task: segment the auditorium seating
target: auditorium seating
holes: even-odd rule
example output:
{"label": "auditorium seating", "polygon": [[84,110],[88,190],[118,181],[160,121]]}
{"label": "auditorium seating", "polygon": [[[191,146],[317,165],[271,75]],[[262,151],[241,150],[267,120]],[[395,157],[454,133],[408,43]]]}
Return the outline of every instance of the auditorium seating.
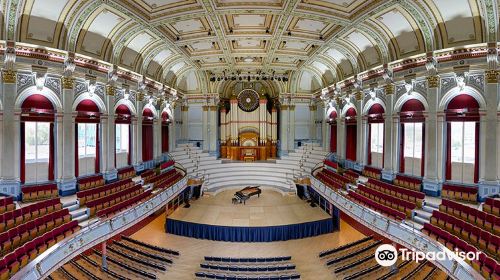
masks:
{"label": "auditorium seating", "polygon": [[221,257],[205,256],[204,261],[200,265],[200,270],[195,273],[196,278],[201,279],[253,279],[257,280],[264,279],[274,279],[278,280],[287,279],[300,279],[300,275],[295,271],[296,267],[291,261],[291,256],[279,257],[257,257],[243,258]]}
{"label": "auditorium seating", "polygon": [[0,214],[2,214],[6,212],[14,210],[16,208],[14,202],[13,197],[1,197],[0,200]]}
{"label": "auditorium seating", "polygon": [[[118,268],[132,274],[131,276],[134,276],[143,279],[157,279],[156,274],[146,270],[139,266],[135,261],[131,262],[125,262],[120,258],[114,257],[116,256],[108,252],[106,259],[109,266],[111,270],[118,269]],[[94,255],[98,256],[100,258],[102,257],[102,253],[100,251],[93,249],[92,251]]]}
{"label": "auditorium seating", "polygon": [[491,214],[485,212],[468,206],[451,200],[443,199],[439,209],[441,211],[462,219],[483,229],[500,236],[500,217],[495,216]]}
{"label": "auditorium seating", "polygon": [[81,191],[102,186],[106,183],[102,175],[93,175],[95,176],[90,176],[82,178],[77,179],[78,186],[78,190]]}
{"label": "auditorium seating", "polygon": [[163,163],[160,165],[160,169],[163,170],[171,167],[175,165],[175,161],[171,160],[167,161]]}
{"label": "auditorium seating", "polygon": [[179,256],[181,254],[177,251],[166,248],[156,246],[133,239],[129,237],[122,235],[121,237],[122,241],[121,241],[123,244],[123,241],[129,242],[129,244],[133,244],[139,248],[143,250],[149,250],[155,252],[163,253],[169,255],[175,256]]}
{"label": "auditorium seating", "polygon": [[498,217],[500,217],[500,199],[491,198],[487,198],[484,204],[483,205],[483,210],[488,213],[492,214]]}
{"label": "auditorium seating", "polygon": [[177,182],[182,176],[182,174],[176,170],[175,169],[171,169],[161,174],[157,175],[150,180],[149,183],[153,184],[154,189],[161,188],[167,188],[171,186]]}
{"label": "auditorium seating", "polygon": [[333,171],[327,169],[323,169],[316,173],[316,177],[328,185],[335,188],[340,189],[346,189],[346,184],[350,183],[349,179]]}
{"label": "auditorium seating", "polygon": [[380,180],[381,178],[381,171],[380,169],[368,166],[365,166],[364,170],[362,171],[362,175],[368,177]]}
{"label": "auditorium seating", "polygon": [[384,193],[367,187],[362,185],[358,185],[357,192],[362,195],[371,199],[379,203],[405,213],[408,219],[412,217],[412,211],[416,208],[416,204]]}
{"label": "auditorium seating", "polygon": [[398,187],[394,185],[377,180],[369,178],[366,184],[366,186],[371,188],[391,195],[398,198],[412,202],[416,204],[418,208],[422,207],[425,196],[426,195],[422,192],[415,191],[404,188]]}
{"label": "auditorium seating", "polygon": [[321,258],[326,257],[335,253],[336,253],[347,250],[354,247],[355,246],[360,245],[372,240],[373,238],[373,236],[368,236],[364,238],[358,240],[341,246],[331,249],[326,250],[319,253],[319,257]]}
{"label": "auditorium seating", "polygon": [[149,190],[132,197],[128,199],[106,208],[97,211],[96,216],[100,217],[110,215],[123,210],[140,202],[148,198],[151,194],[152,190]]}
{"label": "auditorium seating", "polygon": [[422,180],[419,178],[412,177],[399,174],[398,174],[394,180],[394,185],[417,191],[421,191],[422,184]]}
{"label": "auditorium seating", "polygon": [[149,183],[151,179],[155,177],[157,175],[155,170],[154,169],[150,169],[141,174],[141,178],[145,184]]}
{"label": "auditorium seating", "polygon": [[445,183],[442,187],[442,197],[444,198],[456,200],[460,200],[470,202],[477,202],[478,187],[476,186],[467,186],[455,185],[447,183]]}
{"label": "auditorium seating", "polygon": [[336,170],[338,169],[338,163],[328,160],[325,159],[323,163],[324,163],[324,165]]}
{"label": "auditorium seating", "polygon": [[[43,201],[26,206],[15,210],[11,210],[0,215],[0,233],[19,225],[30,221],[49,213],[62,209],[62,205],[59,200],[60,199],[57,198]],[[8,208],[13,209],[12,206]]]}
{"label": "auditorium seating", "polygon": [[349,191],[348,196],[351,199],[357,201],[357,202],[366,206],[378,212],[380,212],[396,220],[404,220],[406,216],[404,212],[397,210],[391,208],[368,198],[364,196],[353,191]]}
{"label": "auditorium seating", "polygon": [[127,188],[117,192],[112,193],[112,194],[94,199],[86,202],[86,206],[87,206],[89,210],[90,216],[94,216],[97,211],[113,206],[121,202],[141,194],[145,191],[141,185],[134,185],[134,186]]}
{"label": "auditorium seating", "polygon": [[54,198],[58,197],[58,191],[57,184],[43,184],[41,185],[35,185],[25,186],[21,187],[22,197],[22,201],[25,202],[29,202],[42,200]]}
{"label": "auditorium seating", "polygon": [[352,182],[354,185],[359,177],[359,174],[351,170],[346,170],[342,175],[348,179],[351,184]]}
{"label": "auditorium seating", "polygon": [[122,180],[134,177],[136,174],[135,170],[133,166],[129,166],[118,170],[118,179],[121,180]]}
{"label": "auditorium seating", "polygon": [[134,182],[130,179],[126,179],[108,184],[100,187],[95,188],[77,192],[77,197],[81,206],[85,206],[88,201],[97,199],[103,197],[108,196],[114,193],[130,188],[134,186]]}

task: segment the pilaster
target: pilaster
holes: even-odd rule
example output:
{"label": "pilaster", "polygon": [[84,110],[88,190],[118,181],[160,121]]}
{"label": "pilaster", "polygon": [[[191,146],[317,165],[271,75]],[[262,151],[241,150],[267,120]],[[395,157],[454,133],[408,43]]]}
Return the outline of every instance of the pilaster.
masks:
{"label": "pilaster", "polygon": [[75,176],[76,172],[75,167],[75,118],[72,113],[73,111],[72,106],[74,98],[74,92],[72,78],[70,77],[63,77],[63,92],[62,100],[63,102],[62,123],[57,123],[58,131],[62,132],[58,138],[62,140],[62,153],[58,155],[58,165],[63,172],[58,173],[58,181],[60,193],[62,195],[68,195],[76,192],[76,180]]}
{"label": "pilaster", "polygon": [[288,145],[289,141],[288,138],[290,130],[289,125],[289,106],[287,105],[281,105],[280,112],[281,116],[280,121],[280,141],[281,145],[280,150],[280,154],[279,156],[287,155],[288,153]]}
{"label": "pilaster", "polygon": [[395,144],[394,140],[394,136],[396,133],[396,127],[394,123],[393,117],[394,97],[393,91],[392,89],[393,85],[387,85],[385,90],[386,96],[386,104],[384,124],[384,154],[382,175],[382,179],[389,181],[392,181],[395,177],[395,171],[393,159],[394,150],[397,145]]}
{"label": "pilaster", "polygon": [[208,151],[209,149],[209,134],[208,129],[209,131],[208,117],[209,119],[208,113],[209,107],[208,105],[204,105],[203,107],[202,105],[202,129],[203,151]]}
{"label": "pilaster", "polygon": [[[116,137],[115,116],[114,105],[115,97],[113,89],[112,91],[107,90],[105,100],[107,108],[108,114],[106,129],[108,131],[103,131],[103,135],[107,135],[106,148],[106,170],[104,174],[105,181],[112,181],[117,179],[117,172],[115,163],[116,143]],[[103,123],[103,128],[105,126]]]}
{"label": "pilaster", "polygon": [[438,135],[441,131],[438,130],[438,115],[437,117],[439,102],[439,87],[438,89],[439,80],[439,76],[430,76],[426,78],[428,83],[427,99],[429,108],[428,109],[428,115],[426,119],[425,128],[426,141],[425,146],[425,175],[423,181],[423,189],[426,194],[436,196],[440,196],[442,185],[442,179],[438,170],[439,166],[438,147],[440,144],[438,139]]}

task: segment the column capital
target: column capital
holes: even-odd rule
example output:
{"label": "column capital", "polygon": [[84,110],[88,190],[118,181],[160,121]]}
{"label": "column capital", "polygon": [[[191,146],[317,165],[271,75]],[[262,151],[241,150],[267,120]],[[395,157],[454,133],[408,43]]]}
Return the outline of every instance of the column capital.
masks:
{"label": "column capital", "polygon": [[392,95],[394,92],[394,84],[390,83],[388,85],[387,83],[384,87],[384,90],[386,95]]}
{"label": "column capital", "polygon": [[204,105],[202,107],[203,112],[204,111],[208,111],[208,110],[210,106]]}
{"label": "column capital", "polygon": [[116,87],[112,85],[108,84],[107,86],[106,84],[106,92],[108,96],[115,96],[116,92]]}
{"label": "column capital", "polygon": [[363,100],[363,96],[362,91],[358,91],[355,93],[355,97],[357,101],[361,101]]}
{"label": "column capital", "polygon": [[290,106],[286,105],[281,105],[280,108],[282,110],[288,110],[288,107]]}
{"label": "column capital", "polygon": [[487,83],[498,83],[498,77],[499,71],[497,70],[486,70],[485,73]]}
{"label": "column capital", "polygon": [[428,84],[429,88],[437,88],[439,84],[439,76],[437,75],[430,75],[432,76],[427,76],[427,79],[426,77]]}
{"label": "column capital", "polygon": [[182,105],[181,107],[181,111],[186,112],[188,111],[189,107],[190,106]]}
{"label": "column capital", "polygon": [[63,89],[73,89],[74,82],[74,78],[72,77],[62,77],[62,83]]}
{"label": "column capital", "polygon": [[309,107],[310,111],[316,111],[317,110],[317,106],[315,105],[310,105]]}
{"label": "column capital", "polygon": [[15,84],[17,79],[17,72],[13,70],[3,70],[2,73],[2,81],[7,84]]}
{"label": "column capital", "polygon": [[295,105],[289,105],[289,110],[295,110]]}

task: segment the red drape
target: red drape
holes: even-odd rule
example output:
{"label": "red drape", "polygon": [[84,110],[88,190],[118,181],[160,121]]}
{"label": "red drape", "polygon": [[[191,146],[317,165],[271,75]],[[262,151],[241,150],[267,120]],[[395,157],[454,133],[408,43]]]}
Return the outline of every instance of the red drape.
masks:
{"label": "red drape", "polygon": [[400,126],[400,166],[399,171],[400,173],[404,173],[405,169],[405,164],[404,159],[405,155],[404,154],[405,137],[404,130],[404,124],[403,122]]}
{"label": "red drape", "polygon": [[143,124],[142,129],[142,158],[143,162],[149,161],[153,159],[153,128],[152,124]]}
{"label": "red drape", "polygon": [[78,137],[79,132],[78,129],[78,123],[76,123],[75,126],[75,177],[78,177],[79,175],[79,161]]}
{"label": "red drape", "polygon": [[449,122],[447,122],[446,141],[447,141],[446,156],[446,167],[445,176],[446,180],[451,180],[451,123]]}
{"label": "red drape", "polygon": [[475,131],[475,151],[474,170],[474,183],[478,183],[479,179],[479,143],[480,127],[480,123],[478,122],[476,122]]}
{"label": "red drape", "polygon": [[330,140],[330,152],[335,153],[337,152],[337,126],[336,122],[330,126],[331,131]]}
{"label": "red drape", "polygon": [[21,183],[24,183],[25,181],[25,122],[21,122],[20,125],[20,139],[21,145],[20,152],[21,150],[20,161],[20,179]]}
{"label": "red drape", "polygon": [[99,130],[100,124],[98,124],[100,123],[96,124],[96,147],[95,166],[95,173],[100,173],[100,128]]}
{"label": "red drape", "polygon": [[169,129],[167,124],[163,124],[162,127],[162,153],[165,153],[169,151]]}
{"label": "red drape", "polygon": [[356,161],[356,147],[357,129],[357,125],[347,125],[346,128],[346,158],[353,161]]}
{"label": "red drape", "polygon": [[54,180],[54,152],[55,148],[54,143],[54,123],[50,123],[49,140],[49,157],[48,176],[48,180],[50,181]]}

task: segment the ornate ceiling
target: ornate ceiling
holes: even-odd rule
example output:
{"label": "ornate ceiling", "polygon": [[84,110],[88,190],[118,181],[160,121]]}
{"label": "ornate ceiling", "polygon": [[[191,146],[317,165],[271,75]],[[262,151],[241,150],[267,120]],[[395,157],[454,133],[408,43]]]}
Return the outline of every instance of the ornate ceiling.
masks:
{"label": "ornate ceiling", "polygon": [[435,50],[493,41],[497,41],[498,5],[494,0],[258,0],[251,1],[233,0],[2,0],[2,39],[18,41],[75,52],[106,61],[132,70],[169,85],[178,86],[187,93],[209,92],[208,73],[265,72],[289,73],[292,77],[289,90],[293,92],[310,92],[381,64]]}

